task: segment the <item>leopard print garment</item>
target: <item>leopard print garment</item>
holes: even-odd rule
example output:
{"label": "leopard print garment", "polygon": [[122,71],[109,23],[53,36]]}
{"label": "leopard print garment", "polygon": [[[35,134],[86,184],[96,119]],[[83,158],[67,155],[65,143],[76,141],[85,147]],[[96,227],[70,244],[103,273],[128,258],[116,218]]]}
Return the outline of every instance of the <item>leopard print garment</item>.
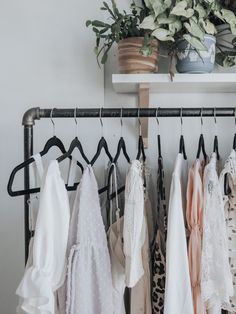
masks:
{"label": "leopard print garment", "polygon": [[164,305],[165,283],[165,266],[166,262],[165,253],[165,247],[167,232],[167,211],[165,199],[164,173],[163,166],[163,161],[161,157],[159,157],[158,162],[157,190],[157,224],[156,237],[153,245],[152,256],[152,314],[160,314],[164,313]]}

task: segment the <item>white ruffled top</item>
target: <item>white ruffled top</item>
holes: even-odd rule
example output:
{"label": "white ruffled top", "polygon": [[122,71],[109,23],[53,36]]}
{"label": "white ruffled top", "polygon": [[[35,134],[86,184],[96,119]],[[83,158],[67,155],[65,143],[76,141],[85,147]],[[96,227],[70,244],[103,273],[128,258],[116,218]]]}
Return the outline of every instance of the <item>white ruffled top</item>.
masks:
{"label": "white ruffled top", "polygon": [[54,293],[64,282],[66,270],[66,254],[68,235],[70,214],[69,201],[65,185],[60,173],[58,162],[53,159],[50,163],[43,179],[41,188],[39,208],[35,230],[33,250],[33,265],[27,269],[21,282],[16,292],[22,299],[21,310],[31,314],[54,314]]}

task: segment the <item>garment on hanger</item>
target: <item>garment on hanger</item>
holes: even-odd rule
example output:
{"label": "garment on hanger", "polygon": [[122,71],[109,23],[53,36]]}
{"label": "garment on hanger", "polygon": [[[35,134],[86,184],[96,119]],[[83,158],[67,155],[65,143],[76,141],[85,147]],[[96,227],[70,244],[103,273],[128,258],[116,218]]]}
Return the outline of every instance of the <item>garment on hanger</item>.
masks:
{"label": "garment on hanger", "polygon": [[[103,220],[105,227],[106,230],[108,230],[111,224],[116,221],[116,212],[115,208],[116,200],[114,197],[112,200],[113,204],[112,208],[110,202],[108,199],[107,191],[106,191],[99,195],[100,197],[101,211]],[[123,179],[118,163],[115,163],[116,171],[116,177],[118,189],[123,185],[122,182],[122,177]],[[118,193],[118,200],[121,211],[120,216],[122,216],[124,212],[124,193],[120,193],[119,195]],[[109,161],[105,170],[105,177],[102,186],[107,186],[108,182],[108,177],[110,169],[112,163]],[[111,194],[115,193],[115,189],[114,185],[111,185],[109,193]],[[111,181],[113,180],[114,183],[115,177],[114,172],[112,172]]]}
{"label": "garment on hanger", "polygon": [[27,313],[36,313],[41,314],[48,313],[55,314],[55,302],[54,293],[64,282],[66,266],[66,249],[68,236],[70,212],[68,197],[64,182],[61,177],[58,162],[54,160],[50,162],[42,182],[39,207],[35,229],[33,252],[33,263],[26,271],[22,280],[16,292],[24,301],[21,307]]}
{"label": "garment on hanger", "polygon": [[[77,159],[72,156],[71,157],[69,164],[69,170],[67,180],[67,186],[69,187],[73,187],[75,183],[79,181],[80,179],[81,174],[80,169],[77,164]],[[62,286],[57,290],[56,295],[56,302],[57,312],[54,314],[65,314],[66,312],[66,280],[65,280]],[[75,201],[76,191],[67,191],[68,197],[69,199],[70,209],[71,215],[72,213],[73,208],[75,205]],[[67,246],[67,259],[68,257],[68,248]],[[69,231],[70,233],[70,229],[69,227]],[[70,223],[71,225],[71,220]]]}
{"label": "garment on hanger", "polygon": [[152,252],[152,308],[153,314],[164,314],[164,306],[165,284],[166,260],[166,248],[167,226],[167,214],[166,201],[164,181],[164,174],[163,161],[162,157],[159,157],[158,160],[157,185],[157,219],[156,238],[155,236]]}
{"label": "garment on hanger", "polygon": [[[220,179],[221,189],[223,196],[224,208],[225,212],[226,224],[228,243],[228,247],[229,263],[233,280],[234,291],[230,299],[230,303],[227,307],[227,310],[231,313],[236,312],[236,153],[234,149],[233,149],[228,158],[222,171],[220,175]],[[228,194],[225,193],[225,180],[228,187]]]}
{"label": "garment on hanger", "polygon": [[232,276],[230,272],[227,238],[223,199],[216,168],[217,166],[217,158],[215,153],[213,153],[209,163],[205,168],[204,175],[204,197],[203,220],[202,254],[201,265],[201,287],[202,299],[206,306],[206,309],[212,314],[222,313],[220,309],[229,308],[229,297],[233,294]]}
{"label": "garment on hanger", "polygon": [[170,194],[168,216],[167,238],[166,249],[166,276],[165,297],[164,314],[193,314],[193,307],[189,269],[187,250],[186,236],[184,219],[185,205],[186,178],[187,170],[187,161],[183,159],[183,155],[179,153],[176,160],[174,171],[172,175],[172,178]]}
{"label": "garment on hanger", "polygon": [[[113,314],[125,314],[124,296],[125,290],[125,258],[123,250],[123,243],[122,239],[124,218],[121,215],[121,210],[119,204],[119,199],[117,193],[118,188],[117,183],[117,170],[115,164],[112,164],[114,170],[110,184],[110,191],[114,191],[116,194],[115,198],[116,218],[116,222],[112,223],[114,217],[110,216],[110,227],[107,234],[108,238],[108,244],[111,261],[112,282],[113,286]],[[110,200],[110,210],[112,213],[113,207],[113,200]]]}
{"label": "garment on hanger", "polygon": [[[43,178],[44,169],[43,167],[42,158],[40,154],[36,154],[31,157],[36,161],[34,163],[30,164],[29,168],[30,180],[30,186],[31,188],[35,187],[40,186]],[[30,195],[29,206],[29,229],[32,235],[34,232],[36,223],[39,206],[39,192],[38,194],[34,194]],[[32,266],[33,262],[33,241],[34,237],[32,236],[31,236],[29,244],[28,255],[27,264],[26,262],[25,271],[26,272],[29,267]],[[22,308],[22,303],[23,305],[24,299],[20,297],[19,296],[19,301],[18,306],[16,312],[20,314],[22,314],[26,313]]]}
{"label": "garment on hanger", "polygon": [[146,230],[143,229],[144,211],[144,190],[142,173],[143,171],[141,162],[138,160],[133,160],[131,164],[129,171],[126,178],[125,193],[124,225],[123,232],[124,245],[125,263],[125,270],[126,286],[131,288],[135,286],[139,280],[144,274],[144,271],[142,259],[142,247],[144,243]]}
{"label": "garment on hanger", "polygon": [[69,253],[68,262],[67,286],[66,314],[101,314],[109,314],[113,313],[112,302],[112,283],[110,259],[108,250],[105,230],[101,214],[101,210],[99,202],[98,188],[91,164],[85,170],[77,190],[76,197],[72,214],[70,226],[70,231],[68,241],[68,249]]}
{"label": "garment on hanger", "polygon": [[206,313],[204,304],[202,300],[201,293],[201,262],[202,240],[202,226],[203,204],[203,177],[204,165],[198,158],[196,160],[190,169],[188,174],[187,195],[186,218],[188,228],[189,232],[188,253],[190,276],[192,292],[194,311],[195,314],[202,314]]}
{"label": "garment on hanger", "polygon": [[145,187],[144,190],[144,205],[147,223],[148,235],[150,247],[153,241],[154,237],[154,216],[152,202],[151,195],[152,197],[151,183],[150,185],[151,179],[151,170],[148,166],[146,162],[144,162],[143,167],[143,178]]}
{"label": "garment on hanger", "polygon": [[[144,214],[142,230],[142,238],[144,238],[144,243],[142,247],[142,261],[144,270],[144,274],[133,288],[131,288],[130,299],[130,314],[152,314],[151,299],[151,289],[150,282],[151,284],[150,275],[150,253],[149,238],[149,234],[148,221],[153,222],[151,221],[152,215],[152,208],[148,193],[149,187],[149,179],[150,173],[145,163],[143,172],[145,184],[146,184],[144,196]],[[149,227],[152,228],[152,223]]]}

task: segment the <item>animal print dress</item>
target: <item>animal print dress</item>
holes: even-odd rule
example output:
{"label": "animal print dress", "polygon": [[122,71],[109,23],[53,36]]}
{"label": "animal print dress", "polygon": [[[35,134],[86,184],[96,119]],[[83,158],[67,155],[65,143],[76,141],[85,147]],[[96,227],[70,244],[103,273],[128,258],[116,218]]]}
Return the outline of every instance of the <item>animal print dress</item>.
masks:
{"label": "animal print dress", "polygon": [[167,226],[167,211],[165,195],[164,176],[163,161],[161,157],[159,157],[158,160],[157,186],[157,228],[155,232],[156,236],[154,240],[152,254],[152,314],[164,314],[164,306],[165,284],[166,248]]}

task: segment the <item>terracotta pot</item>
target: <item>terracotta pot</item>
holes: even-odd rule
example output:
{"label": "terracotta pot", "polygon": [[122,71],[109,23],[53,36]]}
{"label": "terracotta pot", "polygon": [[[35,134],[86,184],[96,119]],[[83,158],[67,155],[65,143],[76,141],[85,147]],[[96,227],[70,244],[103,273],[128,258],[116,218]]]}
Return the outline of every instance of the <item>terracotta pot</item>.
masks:
{"label": "terracotta pot", "polygon": [[132,74],[139,73],[150,73],[158,71],[157,61],[158,57],[158,41],[154,39],[152,43],[153,49],[153,53],[149,56],[145,56],[140,53],[140,50],[143,44],[143,37],[131,37],[133,38],[122,39],[118,44],[118,53],[119,69],[120,73]]}

